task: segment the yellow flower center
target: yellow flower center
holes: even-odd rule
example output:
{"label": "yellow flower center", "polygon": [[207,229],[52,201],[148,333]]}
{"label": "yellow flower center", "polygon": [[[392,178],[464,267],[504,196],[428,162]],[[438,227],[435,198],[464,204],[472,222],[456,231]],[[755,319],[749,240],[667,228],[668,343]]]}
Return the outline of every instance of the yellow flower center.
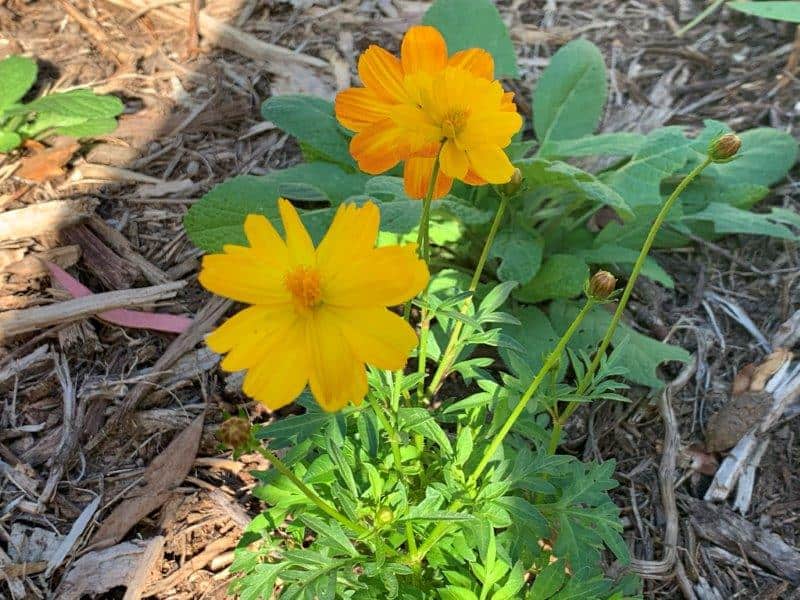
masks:
{"label": "yellow flower center", "polygon": [[284,279],[285,287],[289,290],[298,306],[305,309],[311,309],[321,304],[322,294],[321,282],[319,272],[314,268],[306,266],[299,266],[285,274]]}
{"label": "yellow flower center", "polygon": [[442,131],[444,136],[448,139],[454,139],[462,131],[466,124],[469,116],[469,111],[466,109],[460,109],[454,108],[447,111],[442,122]]}

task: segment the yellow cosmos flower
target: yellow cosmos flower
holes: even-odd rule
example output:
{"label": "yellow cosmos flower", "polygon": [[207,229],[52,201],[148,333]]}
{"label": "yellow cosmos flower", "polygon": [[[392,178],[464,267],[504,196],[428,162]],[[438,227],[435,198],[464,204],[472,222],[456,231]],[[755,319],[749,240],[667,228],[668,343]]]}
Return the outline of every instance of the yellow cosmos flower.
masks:
{"label": "yellow cosmos flower", "polygon": [[415,245],[375,247],[380,215],[377,206],[370,202],[359,208],[352,204],[340,206],[323,240],[316,249],[291,202],[280,198],[279,209],[285,232],[285,241],[263,215],[248,215],[243,228],[250,246],[226,245],[222,253],[204,256],[199,282],[213,293],[252,305],[236,314],[206,338],[208,346],[218,354],[228,353],[220,365],[227,371],[247,370],[242,391],[274,410],[292,402],[308,384],[317,402],[327,411],[337,411],[351,401],[359,405],[367,391],[365,363],[382,369],[401,370],[417,341],[415,332],[407,322],[386,308],[415,297],[427,284],[429,276],[426,264],[417,258]]}
{"label": "yellow cosmos flower", "polygon": [[441,197],[449,191],[454,177],[474,185],[488,183],[504,183],[510,179],[514,169],[502,150],[523,124],[513,102],[513,93],[505,93],[499,83],[493,80],[494,64],[490,54],[477,48],[460,51],[449,57],[445,41],[435,27],[414,26],[404,35],[399,59],[378,46],[370,46],[359,59],[358,71],[364,87],[348,89],[337,95],[335,106],[337,118],[346,127],[356,132],[349,148],[362,170],[372,174],[382,173],[405,160],[404,181],[407,194],[413,198],[423,198],[427,191],[436,155],[441,150],[441,170],[435,186],[434,197]]}

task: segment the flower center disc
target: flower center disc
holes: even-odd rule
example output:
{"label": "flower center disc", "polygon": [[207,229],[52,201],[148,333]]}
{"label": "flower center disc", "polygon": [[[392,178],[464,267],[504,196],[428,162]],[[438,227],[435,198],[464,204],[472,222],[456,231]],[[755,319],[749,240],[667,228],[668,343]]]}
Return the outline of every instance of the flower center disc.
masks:
{"label": "flower center disc", "polygon": [[442,125],[443,134],[449,139],[454,139],[459,134],[466,124],[469,114],[467,110],[459,109],[451,109],[445,116]]}
{"label": "flower center disc", "polygon": [[310,309],[320,304],[322,295],[320,276],[318,271],[313,268],[305,266],[300,266],[286,273],[284,277],[284,283],[298,305],[303,308]]}

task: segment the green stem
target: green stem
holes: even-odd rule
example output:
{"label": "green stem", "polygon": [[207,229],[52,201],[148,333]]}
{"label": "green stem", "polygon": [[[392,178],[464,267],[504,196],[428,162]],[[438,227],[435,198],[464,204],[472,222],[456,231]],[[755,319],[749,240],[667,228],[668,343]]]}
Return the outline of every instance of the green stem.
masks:
{"label": "green stem", "polygon": [[402,463],[398,437],[396,431],[387,418],[383,408],[379,404],[372,394],[368,394],[368,400],[382,426],[386,430],[389,440],[395,464],[395,468],[402,480],[404,476],[402,470]]}
{"label": "green stem", "polygon": [[[707,158],[694,168],[678,185],[663,205],[651,226],[610,323],[589,368],[577,386],[576,395],[580,396],[587,390],[610,344],[623,315],[624,311],[633,291],[634,286],[657,235],[670,210],[680,195],[686,188],[707,166],[713,162],[711,158]],[[564,425],[577,408],[580,402],[572,400],[554,424],[549,446],[550,454],[554,453],[558,443]]]}
{"label": "green stem", "polygon": [[681,37],[686,33],[693,28],[721,6],[726,0],[716,0],[711,4],[688,23],[677,31],[675,33],[676,37]]}
{"label": "green stem", "polygon": [[[286,477],[312,502],[323,512],[341,524],[355,532],[361,537],[365,539],[373,535],[373,532],[361,525],[352,521],[329,504],[318,495],[292,472],[286,464],[276,456],[273,452],[262,446],[259,446],[258,450],[280,473]],[[375,542],[391,555],[398,555],[397,550],[388,545],[379,538],[376,537]]]}
{"label": "green stem", "polygon": [[[590,298],[570,325],[544,363],[520,399],[512,412],[484,452],[482,458],[468,479],[466,485],[468,489],[475,486],[479,478],[506,437],[549,372],[559,361],[569,341],[578,329],[581,323],[596,302]],[[448,530],[449,524],[440,521],[436,526],[426,540],[419,548],[417,552],[409,556],[408,560],[412,563],[421,561],[428,552]],[[459,500],[454,500],[446,510],[453,512],[461,508],[464,504]]]}
{"label": "green stem", "polygon": [[[438,390],[457,357],[458,353],[458,342],[464,323],[457,319],[454,324],[446,347],[428,388],[429,395],[434,395]],[[501,200],[496,213],[471,280],[468,291],[474,293],[477,288],[495,238],[509,203],[509,199],[505,194],[501,194]],[[467,314],[473,298],[469,297],[461,306],[460,310],[461,314]]]}

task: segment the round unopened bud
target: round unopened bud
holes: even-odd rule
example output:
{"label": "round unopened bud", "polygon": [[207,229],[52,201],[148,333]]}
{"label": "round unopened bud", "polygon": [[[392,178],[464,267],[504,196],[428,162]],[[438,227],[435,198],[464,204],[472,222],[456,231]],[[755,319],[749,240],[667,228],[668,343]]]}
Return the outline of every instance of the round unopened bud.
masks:
{"label": "round unopened bud", "polygon": [[729,133],[719,137],[712,141],[709,147],[709,157],[715,162],[720,163],[729,161],[735,157],[741,146],[741,139],[735,134]]}
{"label": "round unopened bud", "polygon": [[503,185],[503,193],[507,196],[513,196],[518,192],[522,185],[523,181],[523,177],[521,172],[519,168],[515,168],[511,178],[507,183]]}
{"label": "round unopened bud", "polygon": [[617,280],[610,272],[601,270],[594,274],[591,278],[589,284],[589,295],[595,299],[604,300],[608,298],[614,291],[617,283]]}
{"label": "round unopened bud", "polygon": [[394,517],[393,511],[389,508],[384,506],[378,509],[376,516],[376,522],[380,525],[388,525],[393,521]]}
{"label": "round unopened bud", "polygon": [[245,446],[249,442],[251,435],[251,426],[247,419],[240,417],[232,417],[221,424],[217,432],[218,439],[224,444],[233,448]]}

